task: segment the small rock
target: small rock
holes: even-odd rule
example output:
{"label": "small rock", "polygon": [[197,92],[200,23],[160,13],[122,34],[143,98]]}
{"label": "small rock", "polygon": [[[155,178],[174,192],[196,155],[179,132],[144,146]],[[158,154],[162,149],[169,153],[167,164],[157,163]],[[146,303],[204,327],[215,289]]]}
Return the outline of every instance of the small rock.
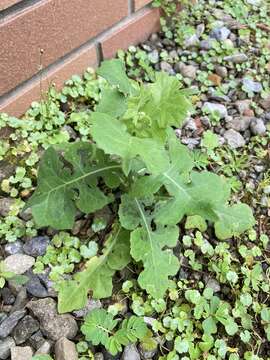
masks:
{"label": "small rock", "polygon": [[53,281],[49,278],[50,270],[51,269],[47,268],[40,274],[37,274],[38,277],[43,285],[47,287],[46,288],[48,292],[48,297],[57,297],[57,293],[54,287],[54,285]]}
{"label": "small rock", "polygon": [[10,337],[8,337],[3,340],[0,340],[0,359],[3,360],[7,359],[10,355],[11,349],[13,347],[15,347],[15,343],[13,339]]}
{"label": "small rock", "polygon": [[181,140],[181,142],[185,145],[187,145],[189,149],[193,149],[200,144],[200,138],[195,138],[183,137]]}
{"label": "small rock", "polygon": [[154,50],[148,54],[148,57],[151,63],[156,64],[159,62],[159,54],[158,50],[154,49],[156,50]]}
{"label": "small rock", "polygon": [[163,60],[160,64],[160,68],[162,72],[163,71],[169,74],[173,75],[174,73],[174,71],[172,67],[168,62],[164,61]]}
{"label": "small rock", "polygon": [[266,131],[266,127],[262,119],[258,118],[253,118],[252,122],[251,120],[250,128],[253,135],[263,135]]}
{"label": "small rock", "polygon": [[143,319],[145,323],[151,327],[152,327],[156,320],[155,318],[151,317],[144,316]]}
{"label": "small rock", "polygon": [[230,122],[229,120],[226,124],[226,126],[229,130],[231,128],[237,131],[244,131],[248,129],[250,125],[252,118],[250,117],[244,116],[240,116],[242,117],[230,117]]}
{"label": "small rock", "polygon": [[252,100],[246,99],[244,100],[239,100],[235,102],[235,105],[239,113],[242,115],[245,111],[250,109],[251,101]]}
{"label": "small rock", "polygon": [[222,79],[219,75],[212,73],[214,74],[209,74],[208,79],[209,80],[216,86],[219,86],[221,83]]}
{"label": "small rock", "polygon": [[23,253],[23,244],[20,240],[14,241],[16,242],[6,244],[4,248],[6,254],[9,255],[19,254]]}
{"label": "small rock", "polygon": [[187,119],[189,120],[185,123],[184,127],[186,130],[195,131],[197,130],[197,126],[195,120],[193,119]]}
{"label": "small rock", "polygon": [[23,347],[17,347],[17,346],[11,348],[11,360],[31,360],[33,355],[33,351],[32,350],[29,346]]}
{"label": "small rock", "polygon": [[206,284],[206,287],[210,288],[215,292],[213,293],[220,292],[221,289],[220,284],[217,282],[218,281],[212,278],[208,279],[208,280]]}
{"label": "small rock", "polygon": [[211,49],[213,45],[213,40],[212,42],[210,38],[209,40],[202,40],[199,45],[199,46],[201,50],[205,50],[207,51]]}
{"label": "small rock", "polygon": [[72,339],[76,336],[78,329],[77,323],[74,319],[70,314],[58,315],[56,306],[56,302],[51,298],[47,298],[35,301],[31,301],[26,305],[40,321],[40,328],[43,334],[49,338],[56,341],[62,337],[67,337],[68,339]]}
{"label": "small rock", "polygon": [[206,113],[211,113],[218,112],[220,116],[220,118],[223,118],[227,116],[228,115],[226,107],[224,105],[215,103],[205,102],[202,108],[202,111]]}
{"label": "small rock", "polygon": [[49,296],[48,292],[46,288],[41,282],[38,276],[34,274],[33,273],[32,271],[28,271],[26,274],[29,280],[28,281],[26,284],[26,288],[28,293],[38,298],[45,298]]}
{"label": "small rock", "polygon": [[0,322],[1,324],[3,320],[4,321],[7,317],[7,314],[3,312],[0,312]]}
{"label": "small rock", "polygon": [[198,38],[197,34],[195,34],[191,36],[190,37],[186,39],[185,38],[184,45],[185,48],[189,48],[197,46],[200,44],[199,38]]}
{"label": "small rock", "polygon": [[196,34],[199,39],[204,32],[205,30],[205,25],[206,24],[202,23],[198,25],[196,29]]}
{"label": "small rock", "polygon": [[23,309],[27,302],[27,293],[25,287],[22,287],[18,293],[14,304],[12,308],[11,312],[15,312],[15,311]]}
{"label": "small rock", "polygon": [[46,236],[40,236],[32,238],[30,241],[28,241],[26,242],[23,247],[24,252],[28,255],[35,257],[39,256],[43,256],[46,252],[46,250],[50,242],[50,239]]}
{"label": "small rock", "polygon": [[23,274],[32,267],[35,262],[34,258],[30,256],[22,254],[15,254],[7,257],[4,261],[4,265],[6,269],[6,271],[9,271],[19,275]]}
{"label": "small rock", "polygon": [[216,28],[211,31],[210,36],[211,37],[219,41],[225,41],[229,36],[231,32],[228,28],[224,27],[219,27],[221,28]]}
{"label": "small rock", "polygon": [[26,312],[25,310],[19,310],[14,312],[1,322],[0,327],[0,338],[6,338],[13,330],[19,321],[19,320],[25,316]]}
{"label": "small rock", "polygon": [[233,129],[229,129],[224,133],[224,137],[229,146],[234,149],[241,147],[245,145],[245,141],[242,135]]}
{"label": "small rock", "polygon": [[140,355],[135,345],[134,344],[130,344],[126,346],[125,346],[123,354],[121,358],[121,360],[141,360]]}
{"label": "small rock", "polygon": [[243,63],[249,60],[248,59],[248,58],[246,54],[240,53],[238,54],[236,54],[224,57],[223,61],[224,60],[226,62],[231,62],[237,64]]}
{"label": "small rock", "polygon": [[57,341],[55,346],[55,350],[56,360],[77,360],[78,358],[78,354],[76,350],[75,344],[67,339],[63,337]]}
{"label": "small rock", "polygon": [[13,336],[15,341],[17,345],[24,343],[27,339],[28,341],[29,337],[39,329],[39,325],[38,321],[34,319],[29,315],[27,315],[20,321],[14,329],[13,332]]}
{"label": "small rock", "polygon": [[41,331],[39,330],[30,337],[28,341],[31,346],[36,350],[40,348],[46,340],[45,340]]}
{"label": "small rock", "polygon": [[94,354],[94,360],[104,360],[104,357],[102,353],[98,353]]}
{"label": "small rock", "polygon": [[146,350],[141,346],[143,345],[139,344],[139,351],[142,356],[143,359],[151,359],[156,355],[157,351],[157,347],[152,350]]}
{"label": "small rock", "polygon": [[223,78],[226,78],[228,75],[228,71],[226,67],[218,65],[217,66],[216,64],[215,69],[216,74]]}
{"label": "small rock", "polygon": [[3,301],[4,304],[7,305],[12,305],[15,301],[15,297],[12,293],[10,289],[6,287],[5,286],[2,290],[1,288],[1,294]]}
{"label": "small rock", "polygon": [[51,344],[49,341],[44,341],[43,343],[38,349],[35,354],[36,355],[43,355],[50,354],[52,345]]}
{"label": "small rock", "polygon": [[92,310],[101,308],[102,306],[102,305],[100,301],[101,300],[97,300],[89,299],[87,304],[83,309],[77,310],[72,312],[74,316],[79,317],[84,317],[92,311]]}
{"label": "small rock", "polygon": [[253,80],[248,78],[244,78],[242,81],[244,89],[248,92],[259,93],[263,90],[261,83],[253,81]]}
{"label": "small rock", "polygon": [[14,204],[15,200],[16,199],[11,198],[7,198],[3,197],[5,198],[0,198],[0,216],[6,217],[8,214],[12,205]]}
{"label": "small rock", "polygon": [[190,65],[186,65],[183,63],[179,63],[178,65],[178,69],[182,76],[188,78],[192,79],[192,80],[196,78],[197,68],[196,66]]}
{"label": "small rock", "polygon": [[270,110],[270,96],[268,96],[268,97],[260,101],[260,105],[261,105],[263,109],[267,111]]}

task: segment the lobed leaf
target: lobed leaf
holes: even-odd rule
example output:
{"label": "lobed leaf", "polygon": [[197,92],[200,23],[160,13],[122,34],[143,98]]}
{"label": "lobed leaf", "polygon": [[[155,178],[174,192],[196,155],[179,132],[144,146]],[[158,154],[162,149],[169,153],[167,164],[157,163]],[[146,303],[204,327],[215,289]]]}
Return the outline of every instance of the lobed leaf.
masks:
{"label": "lobed leaf", "polygon": [[[102,208],[107,204],[112,201],[112,197],[104,194],[97,185],[99,178],[103,178],[105,182],[109,185],[114,181],[119,171],[120,166],[106,157],[101,151],[96,149],[94,145],[82,142],[66,144],[63,151],[57,151],[55,148],[51,147],[46,151],[41,161],[38,172],[38,185],[33,195],[28,202],[27,207],[31,207],[34,219],[39,227],[50,226],[60,230],[65,229],[72,228],[74,221],[75,215],[78,209],[86,213],[94,212]],[[118,186],[118,180],[114,183]]]}
{"label": "lobed leaf", "polygon": [[75,275],[73,280],[64,280],[57,286],[58,292],[58,309],[60,313],[69,312],[76,309],[81,309],[86,305],[88,292],[92,291],[94,298],[103,298],[111,296],[113,286],[112,283],[112,278],[116,270],[121,270],[130,262],[129,237],[129,233],[118,226],[109,237],[105,244],[103,255],[94,257],[89,260],[86,265],[86,269],[76,274]]}
{"label": "lobed leaf", "polygon": [[[123,227],[130,229],[135,229],[131,234],[131,255],[137,262],[142,261],[144,269],[140,274],[138,280],[140,286],[148,292],[153,298],[162,298],[169,286],[169,276],[175,275],[179,268],[179,263],[177,259],[169,248],[175,247],[179,236],[179,230],[177,226],[169,226],[167,227],[159,226],[154,232],[151,226],[151,224],[154,219],[145,211],[143,203],[139,202],[138,199],[132,199],[125,195],[122,199],[119,211],[120,220]],[[124,211],[129,206],[129,212]]]}

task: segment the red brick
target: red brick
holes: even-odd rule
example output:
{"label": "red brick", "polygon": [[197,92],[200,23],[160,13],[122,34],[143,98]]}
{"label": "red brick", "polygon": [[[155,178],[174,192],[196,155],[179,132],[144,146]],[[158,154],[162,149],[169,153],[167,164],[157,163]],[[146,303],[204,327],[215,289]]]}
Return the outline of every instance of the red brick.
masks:
{"label": "red brick", "polygon": [[148,8],[137,14],[134,14],[133,18],[126,20],[124,24],[113,29],[101,39],[101,45],[104,59],[109,58],[114,56],[119,49],[127,49],[130,45],[134,45],[138,43],[147,39],[151,33],[158,31],[160,27],[160,13],[158,9],[148,9]]}
{"label": "red brick", "polygon": [[22,0],[0,0],[0,11],[1,11],[21,1]]}
{"label": "red brick", "polygon": [[151,0],[135,0],[134,6],[134,10],[136,11],[145,6],[151,3],[153,1]]}
{"label": "red brick", "polygon": [[88,67],[96,67],[98,62],[95,47],[93,45],[85,49],[77,52],[52,70],[48,72],[39,79],[32,81],[22,89],[17,92],[17,91],[6,100],[1,103],[0,100],[0,112],[5,112],[13,116],[17,116],[18,117],[24,114],[33,101],[40,100],[42,96],[48,89],[54,83],[59,90],[65,81],[75,74],[81,75]]}
{"label": "red brick", "polygon": [[[0,52],[0,96],[14,88],[22,82],[30,78],[40,70],[40,64],[44,68],[70,52],[113,25],[128,14],[128,0],[123,0],[41,0],[35,4],[8,16],[0,21],[0,37],[1,41]],[[40,49],[44,49],[41,57],[40,53]]]}

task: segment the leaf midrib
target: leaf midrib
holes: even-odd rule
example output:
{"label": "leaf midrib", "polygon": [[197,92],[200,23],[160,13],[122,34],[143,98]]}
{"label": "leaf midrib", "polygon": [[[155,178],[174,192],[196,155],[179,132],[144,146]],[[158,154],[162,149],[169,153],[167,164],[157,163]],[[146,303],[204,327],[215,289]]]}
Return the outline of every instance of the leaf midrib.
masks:
{"label": "leaf midrib", "polygon": [[65,183],[51,189],[47,192],[45,193],[49,196],[51,193],[56,191],[64,187],[66,187],[72,184],[82,180],[88,177],[104,171],[118,168],[122,168],[121,167],[120,165],[114,165],[105,167],[92,171],[88,172],[81,176],[66,182]]}

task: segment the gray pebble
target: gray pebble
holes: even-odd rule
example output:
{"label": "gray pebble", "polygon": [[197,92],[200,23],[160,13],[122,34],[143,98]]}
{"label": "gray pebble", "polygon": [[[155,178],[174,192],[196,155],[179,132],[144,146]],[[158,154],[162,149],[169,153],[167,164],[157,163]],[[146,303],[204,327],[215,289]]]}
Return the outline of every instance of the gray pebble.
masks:
{"label": "gray pebble", "polygon": [[6,271],[9,271],[19,275],[23,274],[32,267],[35,262],[34,258],[30,256],[22,254],[15,254],[9,256],[4,260],[4,264],[6,268]]}
{"label": "gray pebble", "polygon": [[46,252],[46,250],[50,242],[50,239],[46,236],[38,236],[40,237],[35,237],[28,241],[23,245],[23,249],[26,254],[29,255],[34,256],[32,257],[43,256]]}
{"label": "gray pebble", "polygon": [[83,309],[77,310],[72,312],[73,315],[77,317],[84,317],[93,310],[96,309],[98,309],[102,307],[100,300],[97,300],[89,299],[87,304]]}
{"label": "gray pebble", "polygon": [[38,319],[40,322],[40,328],[43,334],[50,339],[56,341],[62,337],[67,337],[68,339],[72,339],[76,336],[78,329],[77,323],[73,317],[69,314],[58,315],[57,310],[56,302],[51,298],[47,298],[39,300],[30,302],[26,305]]}
{"label": "gray pebble", "polygon": [[204,112],[210,113],[218,112],[220,117],[221,118],[225,118],[228,114],[227,110],[225,106],[221,104],[215,103],[205,102],[202,108],[203,113]]}
{"label": "gray pebble", "polygon": [[23,244],[20,240],[14,241],[16,242],[6,244],[4,248],[6,254],[9,255],[19,254],[23,253]]}
{"label": "gray pebble", "polygon": [[28,346],[24,347],[20,347],[16,346],[11,348],[11,360],[31,360],[33,355],[33,353],[32,349]]}
{"label": "gray pebble", "polygon": [[0,340],[0,359],[3,360],[7,359],[10,355],[11,349],[13,347],[15,347],[15,343],[13,339],[14,338],[8,337],[3,340]]}
{"label": "gray pebble", "polygon": [[15,301],[15,297],[9,288],[5,287],[2,289],[1,290],[1,294],[3,301],[4,304],[7,305],[12,305]]}
{"label": "gray pebble", "polygon": [[266,130],[266,127],[262,119],[258,118],[255,118],[251,121],[250,128],[253,135],[261,135],[265,134]]}
{"label": "gray pebble", "polygon": [[25,316],[26,312],[25,310],[19,310],[14,312],[1,322],[0,327],[0,338],[6,338],[13,330],[19,321],[19,320]]}
{"label": "gray pebble", "polygon": [[122,355],[121,360],[140,360],[141,358],[139,353],[135,345],[134,344],[130,344],[126,346],[125,345],[124,351]]}
{"label": "gray pebble", "polygon": [[245,145],[245,141],[242,135],[238,132],[233,129],[229,129],[224,133],[224,137],[229,146],[230,147],[234,149],[241,147],[242,147]]}
{"label": "gray pebble", "polygon": [[78,354],[76,350],[75,344],[66,338],[63,337],[57,341],[55,347],[55,352],[56,360],[78,360]]}
{"label": "gray pebble", "polygon": [[38,298],[44,298],[48,297],[48,292],[46,288],[41,282],[38,276],[32,273],[34,272],[30,271],[26,273],[29,279],[26,285],[27,292],[33,296],[37,297]]}
{"label": "gray pebble", "polygon": [[13,337],[17,345],[19,345],[23,343],[30,338],[30,336],[34,333],[39,329],[39,325],[38,321],[33,318],[29,315],[27,315],[17,324],[13,331]]}
{"label": "gray pebble", "polygon": [[223,26],[223,27],[213,29],[210,34],[210,38],[211,37],[219,41],[225,41],[229,36],[231,32],[229,29]]}
{"label": "gray pebble", "polygon": [[260,93],[262,90],[263,89],[261,83],[253,81],[253,80],[248,78],[244,78],[242,81],[244,88],[247,92]]}
{"label": "gray pebble", "polygon": [[240,117],[231,117],[231,119],[230,120],[226,122],[226,126],[228,130],[229,129],[231,128],[237,131],[242,131],[242,132],[248,129],[251,123],[252,117],[242,116]]}
{"label": "gray pebble", "polygon": [[248,58],[246,54],[240,53],[238,54],[236,54],[224,57],[223,61],[224,60],[226,62],[230,62],[238,64],[243,63],[249,60],[248,59]]}

